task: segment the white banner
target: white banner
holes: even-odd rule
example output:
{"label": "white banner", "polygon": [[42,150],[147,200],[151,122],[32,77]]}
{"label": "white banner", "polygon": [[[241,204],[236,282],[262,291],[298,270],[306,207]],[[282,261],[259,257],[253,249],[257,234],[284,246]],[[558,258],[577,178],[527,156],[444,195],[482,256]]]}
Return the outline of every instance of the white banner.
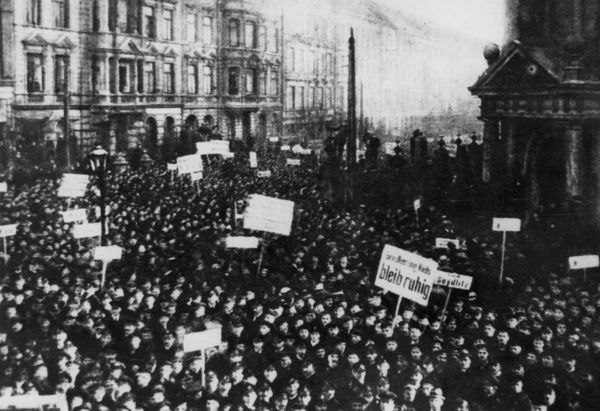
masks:
{"label": "white banner", "polygon": [[225,239],[226,248],[254,249],[258,248],[259,240],[257,237],[233,236],[230,236]]}
{"label": "white banner", "polygon": [[8,187],[7,182],[0,182],[0,193],[6,193],[8,191]]}
{"label": "white banner", "polygon": [[77,222],[87,222],[87,210],[85,209],[73,209],[62,212],[61,212],[63,220],[66,223]]}
{"label": "white banner", "polygon": [[178,168],[177,164],[173,163],[167,163],[167,170],[170,171],[176,171]]}
{"label": "white banner", "polygon": [[184,352],[191,352],[203,350],[220,345],[221,343],[221,326],[214,328],[210,328],[204,331],[192,333],[184,335],[183,344],[183,348]]}
{"label": "white banner", "polygon": [[271,177],[272,174],[270,170],[266,170],[264,171],[259,171],[257,172],[257,176],[260,178],[266,178]]}
{"label": "white banner", "polygon": [[460,241],[456,239],[438,238],[436,238],[435,243],[435,247],[438,248],[449,248],[447,244],[454,244],[455,248],[458,249],[460,248]]}
{"label": "white banner", "polygon": [[57,193],[58,197],[72,197],[70,198],[80,197],[84,195],[86,191],[89,180],[89,176],[85,174],[74,174],[64,173],[60,186]]}
{"label": "white banner", "polygon": [[289,236],[293,219],[294,201],[285,200],[259,195],[250,195],[247,209],[244,220],[244,229],[269,232]]}
{"label": "white banner", "polygon": [[197,154],[190,155],[179,157],[177,159],[177,166],[179,174],[191,174],[191,173],[203,171],[203,165],[201,156]]}
{"label": "white banner", "polygon": [[493,231],[497,231],[516,232],[520,231],[521,227],[521,220],[517,218],[493,218]]}
{"label": "white banner", "polygon": [[7,237],[16,235],[17,225],[18,224],[12,224],[8,225],[4,225],[0,226],[0,237]]}
{"label": "white banner", "polygon": [[195,172],[190,175],[191,181],[193,182],[204,179],[203,178],[203,172]]}
{"label": "white banner", "polygon": [[27,394],[29,395],[4,396],[0,397],[0,410],[5,411],[41,411],[45,410],[50,411],[68,411],[69,409],[66,397],[64,394],[47,395]]}
{"label": "white banner", "polygon": [[73,235],[76,239],[92,237],[101,237],[101,223],[85,223],[83,224],[78,224],[73,227]]}
{"label": "white banner", "polygon": [[435,261],[390,245],[385,245],[377,271],[375,285],[400,296],[411,300],[426,307],[433,285],[433,281],[437,271],[438,263]]}
{"label": "white banner", "polygon": [[301,164],[301,160],[299,159],[287,159],[286,162],[287,165],[300,166]]}
{"label": "white banner", "polygon": [[569,257],[568,261],[569,263],[569,267],[571,270],[592,268],[599,267],[600,263],[598,255],[582,255],[580,256],[575,256]]}
{"label": "white banner", "polygon": [[258,166],[257,157],[257,153],[255,152],[250,152],[249,155],[250,168],[257,168]]}
{"label": "white banner", "polygon": [[471,288],[472,284],[473,277],[469,276],[462,275],[454,273],[450,273],[438,270],[434,278],[434,284],[442,286],[447,287],[464,290],[468,290]]}
{"label": "white banner", "polygon": [[110,261],[115,260],[120,260],[122,256],[122,248],[113,244],[112,246],[99,246],[94,248],[94,260]]}

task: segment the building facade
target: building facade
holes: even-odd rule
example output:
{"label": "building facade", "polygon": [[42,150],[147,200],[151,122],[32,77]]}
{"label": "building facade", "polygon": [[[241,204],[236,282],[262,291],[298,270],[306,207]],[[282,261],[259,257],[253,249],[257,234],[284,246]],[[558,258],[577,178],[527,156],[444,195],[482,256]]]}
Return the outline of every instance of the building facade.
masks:
{"label": "building facade", "polygon": [[[241,139],[253,134],[263,138],[277,133],[281,126],[281,18],[262,11],[274,8],[267,0],[246,1],[220,0],[97,0],[85,1],[63,0],[2,1],[2,28],[13,27],[12,33],[2,32],[3,55],[3,79],[0,101],[6,101],[7,132],[14,139],[4,138],[17,152],[64,163],[67,151],[73,159],[81,157],[96,141],[100,141],[111,153],[127,151],[139,147],[157,155],[162,150],[165,155],[176,147],[189,145],[199,126],[217,127],[226,138]],[[64,118],[68,118],[71,151],[66,149]]]}
{"label": "building facade", "polygon": [[508,21],[506,44],[501,49],[494,45],[486,47],[484,54],[490,66],[471,88],[471,92],[481,99],[481,116],[484,122],[484,164],[483,179],[492,185],[513,188],[519,186],[526,188],[524,197],[528,208],[534,210],[546,207],[556,207],[593,217],[596,227],[600,227],[600,43],[598,35],[600,28],[600,4],[594,0],[507,0]]}

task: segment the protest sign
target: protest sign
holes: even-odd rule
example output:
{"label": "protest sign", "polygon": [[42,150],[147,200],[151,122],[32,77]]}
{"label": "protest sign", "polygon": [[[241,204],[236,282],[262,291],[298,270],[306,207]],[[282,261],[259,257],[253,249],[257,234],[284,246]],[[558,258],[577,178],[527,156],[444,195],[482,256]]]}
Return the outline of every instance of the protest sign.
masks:
{"label": "protest sign", "polygon": [[202,180],[203,176],[203,172],[195,172],[190,175],[190,177],[192,182],[199,181],[197,180]]}
{"label": "protest sign", "polygon": [[255,152],[250,152],[249,155],[250,168],[256,168],[258,167],[257,158],[257,153]]}
{"label": "protest sign", "polygon": [[421,201],[420,199],[416,199],[413,204],[415,211],[419,210],[421,207]]}
{"label": "protest sign", "polygon": [[201,155],[209,155],[213,154],[213,147],[210,142],[197,142],[196,145],[196,150],[197,150],[196,154]]}
{"label": "protest sign", "polygon": [[113,244],[112,246],[100,246],[94,248],[94,259],[108,262],[114,260],[120,260],[122,256],[122,248]]}
{"label": "protest sign", "polygon": [[433,286],[433,282],[439,264],[433,260],[425,258],[419,255],[398,248],[390,245],[385,245],[377,271],[375,285],[400,296],[404,297],[424,306],[428,304],[429,297]]}
{"label": "protest sign", "polygon": [[264,171],[259,171],[257,172],[257,176],[260,178],[266,178],[271,177],[272,174],[270,170],[266,170]]}
{"label": "protest sign", "polygon": [[385,154],[388,155],[393,156],[396,154],[394,149],[398,144],[394,142],[385,142]]}
{"label": "protest sign", "polygon": [[177,158],[177,166],[179,174],[191,174],[191,173],[203,171],[203,165],[201,156],[198,153],[193,155],[189,155],[180,157]]}
{"label": "protest sign", "polygon": [[66,223],[77,222],[87,222],[87,210],[85,209],[71,209],[73,210],[69,210],[62,212],[61,212],[63,220]]}
{"label": "protest sign", "polygon": [[8,191],[8,187],[6,182],[0,182],[0,193],[6,193]]}
{"label": "protest sign", "polygon": [[232,152],[227,152],[223,153],[219,153],[223,156],[224,159],[233,159],[235,156],[236,155]]}
{"label": "protest sign", "polygon": [[17,225],[18,224],[11,224],[7,225],[4,225],[0,226],[0,237],[7,237],[16,235]]}
{"label": "protest sign", "polygon": [[521,230],[521,220],[517,218],[493,218],[493,231],[517,232]]}
{"label": "protest sign", "polygon": [[185,353],[190,352],[198,351],[217,346],[221,343],[221,326],[219,326],[214,328],[210,328],[204,331],[191,333],[184,335],[183,344],[183,349]]}
{"label": "protest sign", "polygon": [[282,145],[280,148],[281,151],[290,151],[291,149],[291,147],[290,146],[286,144],[287,145]]}
{"label": "protest sign", "polygon": [[454,273],[450,273],[438,270],[434,277],[434,284],[436,285],[463,290],[467,290],[471,289],[473,277],[469,276],[462,275]]}
{"label": "protest sign", "polygon": [[85,223],[83,224],[78,224],[73,227],[73,236],[77,239],[91,237],[101,237],[101,223]]}
{"label": "protest sign", "polygon": [[209,142],[212,148],[212,153],[215,154],[220,154],[229,153],[230,151],[229,145],[229,141],[227,140],[211,140]]}
{"label": "protest sign", "polygon": [[249,197],[249,202],[244,220],[244,228],[252,230],[269,232],[289,236],[293,218],[294,202],[260,195],[253,195]]}
{"label": "protest sign", "polygon": [[301,164],[301,160],[299,159],[287,159],[286,163],[287,165],[300,166]]}
{"label": "protest sign", "polygon": [[173,163],[167,163],[167,170],[170,171],[176,171],[178,168],[177,164]]}
{"label": "protest sign", "polygon": [[230,236],[225,239],[226,248],[254,249],[258,248],[259,239],[256,237],[234,236]]}
{"label": "protest sign", "polygon": [[269,142],[273,143],[277,143],[279,141],[279,137],[269,137]]}
{"label": "protest sign", "polygon": [[583,255],[579,256],[573,256],[568,259],[569,264],[569,268],[572,270],[592,268],[599,267],[600,263],[598,255]]}
{"label": "protest sign", "polygon": [[449,156],[454,158],[457,154],[457,150],[458,148],[457,144],[453,143],[446,143],[445,146]]}
{"label": "protest sign", "polygon": [[25,395],[4,396],[0,397],[0,411],[51,411],[68,411],[69,409],[67,400],[65,394],[46,395],[29,394]]}
{"label": "protest sign", "polygon": [[458,249],[460,248],[460,241],[456,239],[438,238],[436,238],[435,243],[435,247],[438,248],[446,248],[447,250],[449,244],[454,244],[455,248]]}
{"label": "protest sign", "polygon": [[89,180],[89,176],[84,174],[76,174],[64,173],[57,195],[60,197],[68,197],[72,198],[79,197],[83,196],[85,194]]}

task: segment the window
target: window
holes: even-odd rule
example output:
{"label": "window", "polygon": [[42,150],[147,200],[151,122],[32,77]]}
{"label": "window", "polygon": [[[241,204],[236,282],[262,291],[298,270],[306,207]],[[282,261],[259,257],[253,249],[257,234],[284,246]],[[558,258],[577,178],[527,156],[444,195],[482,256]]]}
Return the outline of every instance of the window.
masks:
{"label": "window", "polygon": [[128,15],[129,5],[127,0],[118,0],[117,11],[117,25],[120,32],[129,32],[128,27]]}
{"label": "window", "polygon": [[[109,0],[108,3],[108,27],[110,31],[115,31],[117,26],[117,18],[118,20],[117,11],[117,0]],[[98,27],[99,25],[99,19],[98,21]]]}
{"label": "window", "polygon": [[53,4],[54,26],[58,28],[69,28],[69,0],[52,0]]}
{"label": "window", "polygon": [[239,92],[239,68],[237,67],[230,67],[228,73],[228,87],[229,95],[237,95]]}
{"label": "window", "polygon": [[93,56],[91,64],[91,75],[92,89],[93,93],[98,93],[103,88],[102,73],[102,62],[97,56]]}
{"label": "window", "polygon": [[171,10],[164,10],[163,19],[163,36],[164,40],[173,40],[173,11]]}
{"label": "window", "polygon": [[267,93],[267,74],[265,71],[261,71],[259,75],[259,89],[260,95],[266,95]]}
{"label": "window", "polygon": [[325,72],[330,75],[333,75],[334,71],[333,61],[333,57],[331,53],[327,53],[326,58],[326,65]]}
{"label": "window", "polygon": [[109,57],[109,89],[110,93],[115,94],[117,91],[117,64],[116,59],[111,57],[110,59]]}
{"label": "window", "polygon": [[136,62],[137,78],[137,92],[141,94],[142,93],[144,92],[144,64],[143,60],[137,60]]}
{"label": "window", "polygon": [[314,73],[315,69],[315,51],[310,51],[309,55],[308,56],[308,61],[307,68],[308,68],[307,72],[312,73]]}
{"label": "window", "polygon": [[202,22],[203,20],[203,40],[204,44],[212,44],[213,42],[212,18],[207,16],[204,16]]}
{"label": "window", "polygon": [[287,101],[287,108],[291,110],[295,109],[296,104],[295,103],[295,86],[289,86],[288,88]]}
{"label": "window", "polygon": [[174,82],[174,64],[172,63],[165,63],[164,66],[164,89],[165,93],[169,94],[173,94],[174,92],[175,87]]}
{"label": "window", "polygon": [[278,29],[276,28],[272,28],[271,33],[271,35],[269,41],[269,50],[275,53],[279,51],[278,37],[279,37]]}
{"label": "window", "polygon": [[304,107],[305,96],[304,95],[304,87],[301,86],[297,88],[298,92],[298,96],[296,100],[299,109],[303,109]]}
{"label": "window", "polygon": [[188,93],[193,94],[197,94],[198,92],[198,80],[197,65],[195,64],[188,64],[187,69],[187,84],[188,90],[187,88]]}
{"label": "window", "polygon": [[321,87],[317,87],[316,90],[316,101],[315,103],[316,107],[322,109],[323,107],[323,88]]}
{"label": "window", "polygon": [[156,66],[155,62],[144,62],[144,90],[148,93],[156,93],[157,89],[156,84]]}
{"label": "window", "polygon": [[28,24],[35,25],[41,25],[41,0],[27,0],[27,13],[26,20]]}
{"label": "window", "polygon": [[197,41],[196,18],[196,14],[194,13],[188,13],[186,16],[186,40],[189,42],[193,42]]}
{"label": "window", "polygon": [[68,56],[61,56],[57,55],[55,58],[55,69],[54,76],[55,80],[54,87],[55,94],[63,94],[68,86],[67,81],[68,83],[69,58]]}
{"label": "window", "polygon": [[315,87],[310,87],[309,96],[309,105],[314,108],[315,106],[316,108],[316,94]]}
{"label": "window", "polygon": [[99,7],[98,0],[93,0],[92,9],[92,30],[95,32],[99,31],[100,25]]}
{"label": "window", "polygon": [[44,88],[44,79],[43,60],[41,54],[27,54],[27,93],[39,93],[43,92]]}
{"label": "window", "polygon": [[276,71],[272,69],[271,73],[270,82],[270,91],[272,95],[278,95],[279,93],[279,86],[278,75]]}
{"label": "window", "polygon": [[229,46],[232,47],[238,47],[240,43],[239,42],[239,33],[240,25],[239,20],[235,19],[230,19],[229,22]]}
{"label": "window", "polygon": [[296,69],[295,49],[291,48],[289,49],[288,50],[288,57],[289,67],[291,72],[295,72],[297,70]]}
{"label": "window", "polygon": [[144,26],[143,33],[145,37],[150,38],[155,38],[155,23],[154,8],[146,6],[143,10],[144,20],[143,22]]}
{"label": "window", "polygon": [[213,80],[213,69],[211,66],[205,65],[203,68],[203,90],[204,94],[212,94],[213,92],[214,85]]}
{"label": "window", "polygon": [[134,61],[128,60],[120,60],[118,68],[119,84],[119,92],[124,93],[133,93],[134,89],[135,79],[135,68]]}
{"label": "window", "polygon": [[266,51],[267,49],[267,35],[266,31],[267,31],[265,26],[260,26],[259,33],[259,46],[262,50]]}
{"label": "window", "polygon": [[248,94],[256,94],[257,91],[256,86],[256,78],[257,74],[255,69],[251,69],[246,71],[245,80],[245,93]]}
{"label": "window", "polygon": [[246,22],[245,27],[245,44],[247,48],[256,48],[256,24],[253,22]]}

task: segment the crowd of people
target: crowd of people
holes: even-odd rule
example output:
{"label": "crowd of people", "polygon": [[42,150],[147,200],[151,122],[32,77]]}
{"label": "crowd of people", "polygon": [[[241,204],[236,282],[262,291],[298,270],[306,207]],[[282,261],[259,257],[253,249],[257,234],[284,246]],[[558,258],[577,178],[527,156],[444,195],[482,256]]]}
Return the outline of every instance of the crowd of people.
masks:
{"label": "crowd of people", "polygon": [[[497,284],[500,248],[496,233],[473,233],[472,227],[456,224],[433,204],[424,204],[417,223],[411,201],[390,209],[371,202],[348,210],[333,205],[320,190],[318,169],[310,165],[287,166],[284,154],[259,152],[259,170],[272,170],[272,177],[260,178],[242,153],[232,160],[211,159],[197,190],[187,176],[174,176],[163,164],[108,176],[109,219],[108,242],[124,248],[122,259],[109,264],[104,288],[101,283],[101,264],[91,256],[98,239],[74,240],[71,224],[63,223],[60,212],[77,206],[93,210],[98,196],[93,180],[86,195],[69,203],[56,196],[58,181],[44,180],[0,195],[1,224],[18,224],[17,235],[7,238],[7,251],[0,260],[0,396],[66,394],[71,410],[151,410],[275,410],[279,411],[398,410],[594,410],[599,402],[600,354],[600,288],[590,272],[586,281],[565,269],[558,249],[545,250],[548,257],[541,265],[524,234],[509,238],[505,282]],[[455,291],[446,312],[442,315],[448,289],[435,287],[425,308],[404,300],[395,316],[397,297],[373,285],[375,273],[384,244],[391,244],[436,260],[441,269],[474,277],[472,291]],[[291,236],[247,232],[237,214],[242,214],[246,197],[255,193],[295,201]],[[222,327],[221,344],[202,353],[183,351],[183,336],[216,326]],[[223,239],[230,235],[255,235],[262,238],[259,250],[226,249]],[[460,238],[461,248],[435,249],[435,237]]]}

